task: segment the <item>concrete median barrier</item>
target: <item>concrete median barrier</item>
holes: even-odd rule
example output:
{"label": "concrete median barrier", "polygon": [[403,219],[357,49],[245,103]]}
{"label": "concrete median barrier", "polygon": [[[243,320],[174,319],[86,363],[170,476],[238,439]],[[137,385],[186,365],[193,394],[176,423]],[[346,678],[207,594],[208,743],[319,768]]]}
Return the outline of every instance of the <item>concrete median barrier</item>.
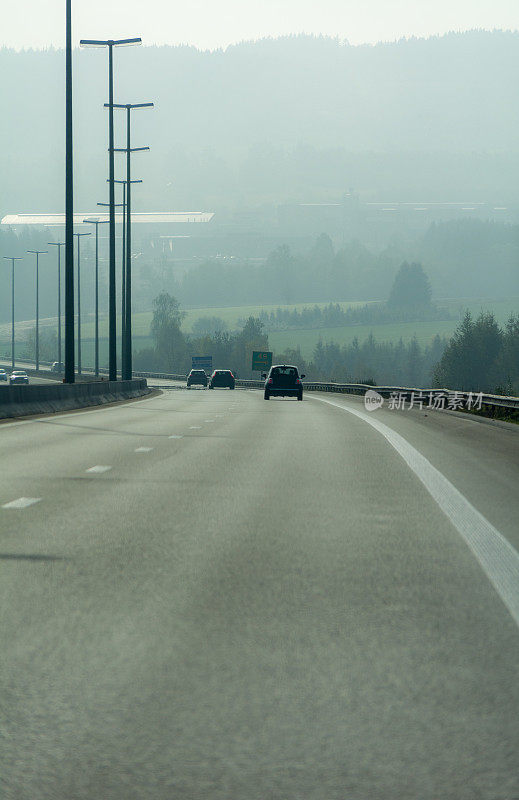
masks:
{"label": "concrete median barrier", "polygon": [[140,378],[127,381],[107,381],[85,382],[71,384],[27,385],[17,385],[0,387],[0,419],[65,411],[133,399],[147,395],[152,391],[147,385],[146,379]]}

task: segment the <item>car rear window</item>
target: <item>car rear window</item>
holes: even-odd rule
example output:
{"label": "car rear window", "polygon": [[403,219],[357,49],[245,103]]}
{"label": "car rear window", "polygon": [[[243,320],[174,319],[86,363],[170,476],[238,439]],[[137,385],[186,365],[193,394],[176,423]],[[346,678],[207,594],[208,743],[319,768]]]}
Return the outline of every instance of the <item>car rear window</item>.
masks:
{"label": "car rear window", "polygon": [[282,375],[291,377],[296,378],[298,373],[296,369],[292,367],[278,367],[273,369],[271,374],[278,376]]}

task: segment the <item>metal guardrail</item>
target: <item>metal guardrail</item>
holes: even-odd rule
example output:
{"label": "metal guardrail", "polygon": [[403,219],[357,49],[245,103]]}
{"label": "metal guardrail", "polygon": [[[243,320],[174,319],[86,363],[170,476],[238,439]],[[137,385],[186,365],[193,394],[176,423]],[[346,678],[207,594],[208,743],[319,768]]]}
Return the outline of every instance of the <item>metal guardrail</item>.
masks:
{"label": "metal guardrail", "polygon": [[[447,389],[427,389],[415,387],[383,386],[374,386],[363,384],[342,384],[333,382],[311,381],[303,381],[303,387],[305,391],[316,391],[359,395],[363,395],[369,390],[375,391],[385,399],[400,398],[404,401],[416,405],[423,402],[434,408],[467,408],[467,403],[473,406],[492,408],[501,408],[511,410],[519,410],[519,397],[507,396]],[[133,371],[133,377],[154,378],[169,380],[186,381],[188,375],[176,373]],[[258,389],[264,389],[264,380],[252,380],[236,379],[236,386],[243,388]],[[108,374],[108,369],[99,369],[100,374]],[[94,371],[91,367],[84,368],[84,372]],[[440,404],[445,399],[444,407]],[[47,362],[39,361],[42,365]]]}
{"label": "metal guardrail", "polygon": [[[398,398],[418,406],[420,402],[432,404],[435,400],[434,408],[442,408],[441,400],[445,400],[445,408],[450,404],[454,407],[480,406],[497,407],[512,410],[519,410],[519,397],[506,396],[446,389],[427,389],[415,387],[383,386],[375,386],[363,384],[341,384],[332,382],[310,381],[303,381],[303,387],[305,391],[315,391],[363,395],[369,390],[375,391],[385,399]],[[149,378],[157,378],[181,381],[186,381],[187,376],[182,374],[157,373],[145,372],[134,372],[134,376]],[[236,386],[243,388],[258,389],[264,389],[264,381],[236,379]]]}
{"label": "metal guardrail", "polygon": [[494,395],[481,392],[454,390],[445,388],[435,389],[428,389],[413,387],[383,386],[373,386],[361,384],[343,384],[314,382],[304,383],[304,390],[342,393],[363,395],[369,390],[375,391],[387,400],[393,398],[396,402],[400,397],[407,402],[412,402],[417,406],[420,402],[429,404],[437,408],[443,408],[440,401],[444,400],[447,405],[454,408],[484,406],[505,408],[512,410],[519,410],[519,397]]}

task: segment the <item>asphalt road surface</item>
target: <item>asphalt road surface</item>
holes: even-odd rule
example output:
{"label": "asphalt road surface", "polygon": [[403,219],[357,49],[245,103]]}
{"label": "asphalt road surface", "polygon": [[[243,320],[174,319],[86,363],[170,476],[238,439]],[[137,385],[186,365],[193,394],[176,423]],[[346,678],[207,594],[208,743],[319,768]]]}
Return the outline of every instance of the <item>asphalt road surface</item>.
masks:
{"label": "asphalt road surface", "polygon": [[265,402],[260,391],[188,391],[172,388],[159,396],[111,407],[1,424],[0,549],[2,636],[0,651],[0,797],[13,800],[519,800],[519,655],[517,555],[519,548],[519,428],[433,412],[380,410],[368,415],[359,399],[309,393],[302,404],[286,398]]}
{"label": "asphalt road surface", "polygon": [[[42,366],[40,371],[49,373],[49,377],[35,376],[29,374],[29,380],[30,384],[40,385],[44,385],[58,382],[62,382],[61,376],[51,373],[49,367]],[[34,363],[30,364],[26,362],[20,362],[16,361],[15,369],[26,370],[24,369],[34,370]],[[12,369],[10,361],[0,360],[0,368],[4,369],[9,377],[11,373]],[[0,387],[3,386],[9,385],[9,380],[6,382],[0,382]]]}

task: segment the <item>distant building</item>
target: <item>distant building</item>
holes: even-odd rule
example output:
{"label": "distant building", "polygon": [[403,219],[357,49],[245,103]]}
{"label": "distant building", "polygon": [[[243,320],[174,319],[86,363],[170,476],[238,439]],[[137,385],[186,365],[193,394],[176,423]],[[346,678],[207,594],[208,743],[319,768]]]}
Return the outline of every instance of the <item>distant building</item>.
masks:
{"label": "distant building", "polygon": [[338,242],[357,238],[368,245],[383,246],[395,236],[414,238],[425,231],[432,223],[457,219],[474,218],[484,220],[492,220],[515,224],[519,222],[519,209],[482,202],[401,202],[397,201],[377,202],[361,201],[356,193],[351,190],[343,196],[341,203],[304,203],[279,205],[277,218],[279,233],[283,232],[287,237],[316,235],[325,232]]}

